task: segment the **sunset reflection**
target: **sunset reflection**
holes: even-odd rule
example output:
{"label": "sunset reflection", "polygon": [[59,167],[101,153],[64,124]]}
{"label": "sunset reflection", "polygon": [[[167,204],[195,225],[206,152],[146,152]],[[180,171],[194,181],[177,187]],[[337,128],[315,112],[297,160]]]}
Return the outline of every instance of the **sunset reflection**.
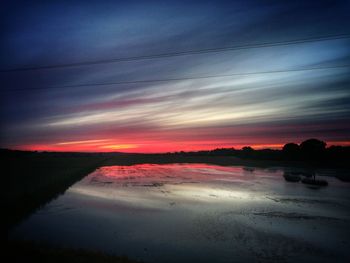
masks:
{"label": "sunset reflection", "polygon": [[[102,167],[97,170],[75,186],[69,189],[69,192],[90,197],[106,199],[112,201],[126,203],[133,206],[163,209],[169,209],[169,203],[173,202],[185,204],[198,201],[214,203],[231,202],[240,202],[255,201],[262,198],[263,193],[256,192],[254,196],[250,194],[251,187],[255,177],[253,172],[247,173],[243,167],[229,167],[205,164],[166,164],[162,165],[150,164],[139,164],[141,165],[123,166],[110,166]],[[273,175],[277,178],[282,174],[279,172]],[[260,171],[260,175],[268,174],[268,172]]]}

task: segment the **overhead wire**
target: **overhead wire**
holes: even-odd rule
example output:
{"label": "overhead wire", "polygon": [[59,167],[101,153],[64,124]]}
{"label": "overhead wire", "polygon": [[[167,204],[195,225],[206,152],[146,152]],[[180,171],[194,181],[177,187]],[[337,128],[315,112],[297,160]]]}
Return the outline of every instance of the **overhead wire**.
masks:
{"label": "overhead wire", "polygon": [[266,42],[253,44],[237,45],[204,49],[199,49],[180,51],[162,53],[136,56],[120,57],[108,59],[91,60],[58,64],[44,65],[36,65],[20,67],[11,68],[7,68],[0,69],[0,73],[19,72],[24,71],[41,70],[45,70],[76,67],[84,66],[105,64],[123,62],[135,61],[153,59],[157,59],[181,56],[190,55],[196,55],[210,53],[226,52],[231,51],[249,49],[293,45],[314,42],[334,40],[345,39],[350,38],[350,34],[341,34],[339,35],[333,35],[314,37],[296,39],[284,41],[276,42]]}
{"label": "overhead wire", "polygon": [[33,90],[61,89],[73,88],[78,87],[101,86],[115,85],[132,84],[154,83],[159,82],[167,82],[188,80],[209,79],[214,78],[218,78],[240,76],[256,75],[267,74],[272,74],[293,72],[312,71],[316,70],[335,69],[350,68],[350,65],[340,65],[336,66],[324,66],[310,67],[290,69],[280,70],[261,71],[249,72],[240,72],[225,74],[207,75],[197,76],[193,76],[174,78],[152,79],[137,80],[125,81],[112,82],[96,83],[92,83],[78,84],[57,86],[43,87],[24,88],[12,89],[6,89],[0,90],[0,92],[28,91]]}

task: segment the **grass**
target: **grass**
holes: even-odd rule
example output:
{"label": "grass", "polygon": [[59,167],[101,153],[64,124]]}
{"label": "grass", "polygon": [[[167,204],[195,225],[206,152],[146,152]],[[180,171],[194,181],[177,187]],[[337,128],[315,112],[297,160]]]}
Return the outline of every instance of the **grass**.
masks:
{"label": "grass", "polygon": [[[1,193],[1,205],[7,210],[4,228],[9,229],[25,218],[43,205],[60,195],[69,187],[100,166],[105,165],[129,165],[147,163],[161,164],[172,163],[205,163],[221,165],[237,165],[249,167],[269,167],[273,166],[296,167],[306,167],[313,169],[324,166],[324,168],[329,166],[327,163],[298,161],[296,160],[285,160],[281,159],[281,152],[275,151],[264,152],[252,151],[255,155],[259,154],[265,156],[270,157],[270,159],[264,159],[240,158],[231,154],[243,154],[245,151],[234,151],[221,153],[216,151],[208,152],[161,154],[149,154],[93,153],[72,153],[26,152],[1,150],[0,153],[0,160],[2,161],[3,175],[3,185]],[[341,165],[331,166],[336,167],[339,172],[339,178],[343,180],[349,180],[348,171],[348,162],[342,161]]]}
{"label": "grass", "polygon": [[[0,159],[3,170],[2,174],[3,178],[2,188],[0,192],[0,202],[5,211],[5,221],[2,225],[6,234],[17,224],[41,207],[63,193],[72,185],[99,167],[105,165],[129,165],[147,163],[159,164],[178,163],[204,163],[222,165],[237,165],[249,167],[269,167],[274,166],[297,167],[306,167],[316,168],[322,166],[319,162],[314,163],[288,160],[282,160],[277,158],[269,160],[262,159],[242,158],[226,154],[221,155],[216,153],[184,153],[162,154],[129,154],[111,153],[107,154],[93,153],[89,154],[81,153],[71,153],[25,152],[0,150]],[[11,241],[5,238],[6,250],[14,261],[20,261],[60,262],[64,261],[75,262],[133,262],[124,257],[119,257],[96,252],[55,247],[31,242]],[[336,166],[344,180],[349,180],[348,171],[348,162],[343,162]]]}
{"label": "grass", "polygon": [[63,193],[66,189],[103,164],[107,157],[102,155],[59,154],[41,153],[12,153],[2,155],[1,158],[3,171],[3,185],[1,193],[1,205],[5,208],[6,214],[5,227],[8,230],[39,208],[59,195]]}
{"label": "grass", "polygon": [[59,262],[100,262],[131,263],[137,261],[132,261],[125,257],[116,256],[94,251],[78,250],[51,246],[44,244],[26,241],[14,241],[7,238],[9,231],[17,224],[26,218],[42,206],[66,191],[69,187],[100,166],[109,158],[109,155],[97,154],[48,153],[24,152],[1,152],[1,159],[3,171],[3,182],[1,194],[1,204],[5,211],[5,224],[1,224],[6,234],[5,240],[3,240],[7,257],[14,262],[48,262],[52,263]]}
{"label": "grass", "polygon": [[6,258],[11,259],[12,262],[39,262],[60,263],[64,262],[87,263],[135,263],[139,261],[132,261],[125,256],[116,256],[103,253],[96,251],[85,250],[79,249],[73,249],[58,247],[51,246],[46,244],[24,241],[11,241],[6,244],[6,249],[5,249],[7,256]]}

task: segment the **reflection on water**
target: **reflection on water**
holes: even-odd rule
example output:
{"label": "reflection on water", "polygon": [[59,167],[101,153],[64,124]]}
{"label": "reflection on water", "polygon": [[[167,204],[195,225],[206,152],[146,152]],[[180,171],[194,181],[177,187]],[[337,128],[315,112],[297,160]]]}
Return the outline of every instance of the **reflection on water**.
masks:
{"label": "reflection on water", "polygon": [[202,164],[181,164],[159,165],[144,164],[142,165],[101,167],[70,188],[65,194],[44,207],[13,231],[12,238],[40,240],[69,247],[88,248],[109,252],[148,262],[211,262],[282,261],[323,262],[349,259],[347,252],[349,241],[350,200],[349,185],[341,182],[334,178],[328,176],[329,186],[315,191],[300,183],[290,183],[283,179],[284,170],[278,169],[267,170],[237,167],[226,167]]}

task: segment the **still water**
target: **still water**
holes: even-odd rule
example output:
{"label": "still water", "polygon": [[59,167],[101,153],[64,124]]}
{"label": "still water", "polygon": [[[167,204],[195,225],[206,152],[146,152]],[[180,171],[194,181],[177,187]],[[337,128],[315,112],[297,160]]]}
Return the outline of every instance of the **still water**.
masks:
{"label": "still water", "polygon": [[16,228],[10,238],[41,241],[66,247],[93,249],[150,262],[269,262],[273,261],[292,262],[349,262],[350,236],[350,184],[342,182],[333,177],[323,177],[329,182],[329,186],[317,189],[308,187],[301,183],[286,182],[283,178],[283,169],[253,169],[241,167],[227,167],[203,164],[177,164],[161,165],[141,164],[143,165],[101,167],[71,187],[61,196],[45,206]]}

